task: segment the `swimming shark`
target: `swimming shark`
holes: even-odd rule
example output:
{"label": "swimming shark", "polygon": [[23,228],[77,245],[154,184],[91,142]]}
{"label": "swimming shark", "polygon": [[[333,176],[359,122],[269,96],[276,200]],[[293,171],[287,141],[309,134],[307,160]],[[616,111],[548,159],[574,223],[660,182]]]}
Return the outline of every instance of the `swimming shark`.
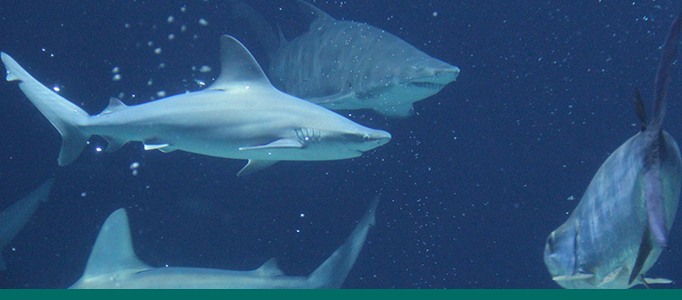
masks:
{"label": "swimming shark", "polygon": [[671,135],[662,129],[662,123],[665,115],[668,86],[671,79],[671,72],[677,51],[678,38],[682,21],[682,13],[673,22],[664,46],[655,81],[653,119],[648,124],[641,95],[635,90],[636,109],[642,125],[639,133],[629,139],[612,153],[597,171],[580,202],[564,224],[549,235],[544,252],[544,261],[554,281],[564,288],[629,288],[638,284],[667,283],[671,280],[645,278],[645,274],[654,264],[663,250],[668,247],[668,235],[676,215],[682,183],[682,162],[678,145]]}
{"label": "swimming shark", "polygon": [[58,160],[60,166],[68,165],[78,158],[90,136],[99,134],[109,142],[106,151],[115,151],[129,141],[142,141],[146,150],[158,149],[163,152],[178,150],[219,157],[250,160],[237,176],[250,174],[282,160],[300,160],[305,161],[334,160],[358,157],[364,152],[386,144],[392,136],[387,132],[364,127],[338,114],[319,106],[283,93],[273,87],[249,51],[238,40],[224,34],[221,38],[221,75],[207,88],[200,91],[176,95],[135,106],[127,106],[117,99],[111,98],[108,107],[98,115],[91,115],[40,83],[21,67],[15,60],[3,52],[1,58],[7,70],[7,81],[20,81],[19,86],[27,97],[61,134],[63,141]]}
{"label": "swimming shark", "polygon": [[200,268],[170,267],[153,268],[139,260],[133,250],[127,215],[124,209],[120,209],[111,214],[102,226],[82,276],[71,288],[84,288],[163,289],[190,289],[194,288],[205,289],[219,288],[224,289],[301,289],[324,288],[340,288],[354,264],[366,238],[370,226],[374,225],[376,209],[379,200],[378,196],[372,201],[368,210],[347,239],[328,259],[307,277],[286,276],[278,267],[274,258],[269,260],[257,269],[249,271],[238,271]]}
{"label": "swimming shark", "polygon": [[287,43],[282,36],[279,49],[271,55],[268,74],[274,86],[287,93],[333,110],[371,109],[390,117],[407,117],[413,114],[413,103],[434,95],[459,76],[460,69],[428,55],[394,35],[365,23],[337,20],[307,2],[299,1],[299,6],[314,17],[308,31]]}
{"label": "swimming shark", "polygon": [[2,251],[27,223],[41,202],[47,202],[50,191],[54,182],[54,178],[51,178],[42,183],[39,187],[23,198],[10,206],[4,210],[0,212],[0,271],[6,270],[6,264],[2,256]]}

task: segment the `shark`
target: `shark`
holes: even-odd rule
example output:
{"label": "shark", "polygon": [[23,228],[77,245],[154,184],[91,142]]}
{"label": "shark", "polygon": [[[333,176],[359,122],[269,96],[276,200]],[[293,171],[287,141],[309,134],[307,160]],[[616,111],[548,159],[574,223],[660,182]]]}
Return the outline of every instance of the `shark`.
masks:
{"label": "shark", "polygon": [[654,264],[664,249],[668,248],[668,236],[677,211],[682,183],[682,161],[678,144],[671,135],[662,129],[669,83],[677,51],[678,38],[682,21],[682,13],[673,22],[663,48],[654,86],[654,106],[652,122],[647,122],[645,108],[639,91],[635,89],[636,112],[641,122],[641,130],[614,151],[600,167],[590,183],[581,200],[566,222],[548,236],[544,252],[544,261],[553,280],[564,288],[629,288],[639,284],[668,283],[672,281],[661,278],[646,278],[645,274]]}
{"label": "shark", "polygon": [[0,271],[6,270],[6,264],[2,256],[2,251],[21,230],[32,216],[41,202],[47,202],[49,194],[54,182],[54,178],[51,178],[42,183],[41,185],[26,196],[12,205],[0,212]]}
{"label": "shark", "polygon": [[274,88],[250,52],[235,38],[225,35],[221,37],[221,74],[207,89],[172,96],[134,106],[128,106],[116,98],[111,98],[108,107],[99,114],[90,116],[82,109],[39,82],[20,66],[14,59],[4,52],[0,54],[7,71],[7,81],[19,81],[19,86],[26,96],[62,135],[62,144],[58,160],[60,166],[68,165],[77,159],[91,135],[103,136],[108,142],[106,151],[111,152],[120,148],[129,141],[142,141],[146,150],[159,150],[163,152],[178,150],[218,157],[237,159],[247,159],[248,163],[239,171],[238,176],[250,174],[283,160],[292,161],[313,161],[346,159],[360,156],[365,152],[385,144],[391,140],[390,133],[365,127],[325,108],[281,92]]}
{"label": "shark", "polygon": [[299,276],[287,276],[279,269],[275,258],[270,259],[257,269],[248,271],[239,271],[201,268],[173,267],[152,268],[141,261],[135,254],[133,249],[127,215],[124,209],[120,209],[111,214],[103,224],[81,278],[69,288],[76,289],[93,289],[97,288],[116,289],[230,289],[291,289],[340,288],[354,264],[365,242],[369,228],[375,224],[375,214],[380,197],[375,197],[371,202],[369,208],[347,239],[332,255],[307,277]]}
{"label": "shark", "polygon": [[[459,68],[432,57],[394,35],[365,23],[337,20],[311,4],[298,0],[299,6],[314,18],[308,30],[288,43],[281,33],[279,47],[275,53],[270,55],[268,74],[275,87],[287,93],[333,110],[346,110],[371,109],[389,117],[407,117],[413,115],[413,103],[436,94],[448,84],[455,81],[460,72]],[[255,19],[248,14],[242,13],[247,21]],[[243,5],[234,5],[242,10]]]}

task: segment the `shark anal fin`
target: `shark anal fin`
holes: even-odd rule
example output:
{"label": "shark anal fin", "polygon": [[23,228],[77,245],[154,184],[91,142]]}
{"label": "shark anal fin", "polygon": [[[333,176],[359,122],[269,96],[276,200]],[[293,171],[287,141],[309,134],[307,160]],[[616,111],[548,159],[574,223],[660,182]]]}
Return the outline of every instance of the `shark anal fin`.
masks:
{"label": "shark anal fin", "polygon": [[645,229],[640,246],[636,260],[629,278],[628,284],[632,284],[639,276],[639,274],[643,268],[646,261],[653,247],[650,236],[651,234],[649,226],[645,226]]}
{"label": "shark anal fin", "polygon": [[255,150],[269,149],[284,148],[303,148],[304,144],[295,139],[280,139],[265,145],[252,146],[242,147],[239,148],[240,151]]}
{"label": "shark anal fin", "polygon": [[106,136],[104,136],[105,139],[108,143],[107,148],[104,150],[109,153],[117,151],[119,149],[127,143],[127,141],[121,140],[114,138]]}
{"label": "shark anal fin", "polygon": [[237,176],[245,176],[251,174],[268,167],[278,162],[277,160],[254,160],[250,159],[246,165],[238,172]]}

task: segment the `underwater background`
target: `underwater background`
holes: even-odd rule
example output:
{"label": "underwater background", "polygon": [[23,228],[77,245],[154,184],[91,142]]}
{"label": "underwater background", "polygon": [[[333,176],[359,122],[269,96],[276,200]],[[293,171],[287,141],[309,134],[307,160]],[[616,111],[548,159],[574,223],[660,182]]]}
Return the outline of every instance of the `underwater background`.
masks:
{"label": "underwater background", "polygon": [[[557,288],[542,261],[546,236],[566,220],[604,159],[640,128],[634,107],[634,86],[650,101],[660,50],[671,21],[682,7],[673,1],[615,1],[611,0],[557,1],[348,0],[311,2],[334,18],[365,22],[392,33],[426,53],[462,69],[458,78],[437,94],[415,104],[415,115],[402,119],[388,118],[369,110],[339,112],[359,124],[391,132],[392,141],[355,159],[318,162],[281,162],[247,177],[235,177],[246,161],[211,157],[179,151],[168,153],[143,150],[142,143],[132,142],[112,154],[96,150],[107,145],[102,137],[92,137],[87,148],[73,164],[61,168],[56,164],[62,137],[13,83],[0,80],[0,211],[20,199],[49,177],[57,178],[48,203],[41,204],[32,219],[2,252],[9,268],[0,274],[0,288],[66,288],[80,278],[101,225],[109,214],[122,206],[128,211],[135,250],[141,260],[154,267],[173,266],[250,270],[276,256],[285,275],[307,276],[345,240],[375,195],[381,195],[375,224],[343,288]],[[112,96],[131,106],[169,95],[199,90],[219,75],[219,35],[231,34],[241,41],[265,67],[268,61],[263,47],[244,22],[233,18],[228,1],[27,1],[9,0],[0,2],[0,49],[13,57],[38,80],[94,115],[102,111]],[[294,1],[246,1],[290,39],[307,30]],[[670,234],[670,252],[665,250],[647,276],[669,278],[674,283],[654,288],[680,288],[682,277],[682,221],[678,215]],[[675,67],[664,129],[682,142],[682,68]],[[116,66],[121,79],[113,79]],[[199,71],[206,64],[211,72]]]}

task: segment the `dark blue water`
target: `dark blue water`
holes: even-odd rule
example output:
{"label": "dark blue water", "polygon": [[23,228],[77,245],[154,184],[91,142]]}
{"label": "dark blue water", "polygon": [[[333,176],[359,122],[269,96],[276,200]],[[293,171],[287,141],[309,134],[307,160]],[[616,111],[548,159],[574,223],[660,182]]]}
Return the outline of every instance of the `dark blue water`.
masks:
{"label": "dark blue water", "polygon": [[[95,151],[107,143],[96,136],[76,162],[61,168],[56,163],[62,138],[13,83],[0,82],[0,209],[9,206],[52,175],[57,179],[49,202],[39,207],[31,221],[3,252],[9,268],[0,274],[1,288],[66,288],[81,276],[100,225],[118,207],[128,208],[136,253],[148,264],[242,270],[255,269],[271,257],[278,257],[285,274],[307,276],[343,242],[376,193],[381,195],[376,224],[343,287],[350,288],[557,288],[543,264],[542,253],[547,235],[566,219],[580,198],[602,161],[639,128],[633,105],[633,86],[650,98],[660,50],[670,22],[681,8],[672,1],[503,1],[427,1],[318,1],[314,4],[334,17],[365,22],[395,34],[430,55],[462,68],[458,80],[434,96],[415,104],[416,115],[406,119],[388,119],[369,111],[345,112],[357,123],[391,132],[393,141],[356,159],[324,162],[282,162],[245,178],[234,176],[246,162],[179,152],[144,151],[140,143],[130,143],[114,154]],[[224,1],[51,1],[48,7],[28,1],[9,0],[0,2],[0,50],[10,54],[44,85],[60,87],[60,94],[93,114],[103,111],[111,97],[124,93],[125,104],[145,103],[162,90],[169,95],[200,89],[195,78],[209,82],[219,71],[219,35],[234,34],[262,61],[265,52],[243,23],[231,21],[229,7]],[[671,251],[663,253],[648,275],[676,281],[658,288],[679,288],[682,281],[682,222],[678,217],[671,234]],[[257,10],[291,37],[304,29],[293,1],[254,1]],[[682,140],[682,73],[675,69],[665,127],[676,139]],[[112,68],[119,67],[122,80],[112,81]],[[190,68],[210,65],[212,73],[201,73]],[[128,166],[140,162],[137,176]],[[208,21],[208,27],[198,24],[200,17]]]}

